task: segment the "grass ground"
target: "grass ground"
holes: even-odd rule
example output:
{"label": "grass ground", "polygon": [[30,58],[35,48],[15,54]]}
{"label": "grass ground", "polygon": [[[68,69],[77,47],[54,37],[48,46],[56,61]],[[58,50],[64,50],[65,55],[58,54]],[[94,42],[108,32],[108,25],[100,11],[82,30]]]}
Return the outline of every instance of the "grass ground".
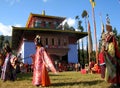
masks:
{"label": "grass ground", "polygon": [[[60,72],[56,75],[50,72],[49,74],[51,82],[51,86],[49,87],[46,88],[107,88],[111,85],[109,84],[102,79],[101,80],[100,74],[81,74],[80,72],[76,72],[74,71],[72,72]],[[25,74],[19,74],[16,81],[12,82],[10,81],[2,82],[0,79],[0,88],[35,88],[37,87],[33,86],[31,82],[32,82],[32,73],[29,73]]]}

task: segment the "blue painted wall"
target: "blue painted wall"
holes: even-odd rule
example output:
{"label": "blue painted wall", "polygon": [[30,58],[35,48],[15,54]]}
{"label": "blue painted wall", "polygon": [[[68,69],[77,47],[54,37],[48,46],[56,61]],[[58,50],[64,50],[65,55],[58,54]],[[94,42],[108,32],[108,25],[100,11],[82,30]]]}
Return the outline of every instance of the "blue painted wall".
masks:
{"label": "blue painted wall", "polygon": [[[30,55],[35,53],[35,46],[34,42],[32,42],[24,41],[24,42],[20,51],[21,54],[23,59],[23,63],[27,63],[30,64],[32,63],[32,58],[31,60]],[[68,63],[78,63],[78,57],[77,44],[71,44],[67,47],[69,47],[68,56]]]}
{"label": "blue painted wall", "polygon": [[34,42],[30,42],[26,41],[24,43],[24,63],[32,64],[30,63],[32,63],[32,59],[29,57],[30,55],[35,53],[35,46]]}
{"label": "blue painted wall", "polygon": [[78,63],[78,57],[77,44],[70,44],[69,47],[70,51],[69,49],[68,56],[68,63]]}

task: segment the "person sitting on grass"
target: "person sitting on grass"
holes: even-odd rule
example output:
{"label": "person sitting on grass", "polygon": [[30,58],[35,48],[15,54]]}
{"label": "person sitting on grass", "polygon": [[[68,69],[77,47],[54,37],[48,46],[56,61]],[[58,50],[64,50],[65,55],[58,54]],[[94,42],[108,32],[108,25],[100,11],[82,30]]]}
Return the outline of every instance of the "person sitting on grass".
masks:
{"label": "person sitting on grass", "polygon": [[98,64],[96,63],[92,69],[91,67],[91,72],[94,73],[100,73],[100,68]]}

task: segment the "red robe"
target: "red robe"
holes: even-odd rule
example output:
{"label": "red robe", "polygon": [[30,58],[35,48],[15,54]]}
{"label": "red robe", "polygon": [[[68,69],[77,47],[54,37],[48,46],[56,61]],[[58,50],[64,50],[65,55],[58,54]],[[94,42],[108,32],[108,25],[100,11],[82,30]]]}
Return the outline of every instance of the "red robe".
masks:
{"label": "red robe", "polygon": [[105,52],[100,52],[99,55],[99,63],[100,65],[104,65],[105,64],[104,53]]}
{"label": "red robe", "polygon": [[99,55],[99,62],[101,70],[101,77],[104,78],[105,78],[105,70],[106,68],[105,63],[105,59],[104,55],[105,57],[104,52],[100,52]]}

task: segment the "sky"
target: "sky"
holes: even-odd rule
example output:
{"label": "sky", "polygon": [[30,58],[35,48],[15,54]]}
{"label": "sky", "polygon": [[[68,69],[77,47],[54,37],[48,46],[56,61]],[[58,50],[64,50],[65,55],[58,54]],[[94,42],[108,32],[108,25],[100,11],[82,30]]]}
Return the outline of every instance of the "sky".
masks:
{"label": "sky", "polygon": [[[77,22],[75,19],[75,18],[77,15],[79,16],[81,21],[82,21],[82,25],[84,28],[85,33],[87,31],[85,27],[85,21],[81,16],[81,15],[84,9],[85,10],[87,11],[89,15],[89,19],[91,27],[91,31],[93,40],[95,40],[94,37],[94,28],[92,16],[92,8],[89,0],[1,0],[0,5],[0,35],[6,35],[11,36],[12,34],[12,26],[21,27],[25,27],[27,21],[30,14],[30,13],[41,14],[43,10],[45,10],[45,14],[48,15],[55,16],[66,17],[66,20],[70,26],[72,26],[76,29],[77,29],[77,25],[76,27]],[[109,14],[110,22],[113,28],[116,28],[118,32],[119,35],[120,31],[120,0],[95,0],[96,4],[95,9],[94,7],[95,17],[96,27],[97,41],[99,41],[101,34],[101,24],[100,15],[101,13],[102,21],[105,25],[106,23],[106,14]],[[93,42],[94,44],[94,41]]]}

